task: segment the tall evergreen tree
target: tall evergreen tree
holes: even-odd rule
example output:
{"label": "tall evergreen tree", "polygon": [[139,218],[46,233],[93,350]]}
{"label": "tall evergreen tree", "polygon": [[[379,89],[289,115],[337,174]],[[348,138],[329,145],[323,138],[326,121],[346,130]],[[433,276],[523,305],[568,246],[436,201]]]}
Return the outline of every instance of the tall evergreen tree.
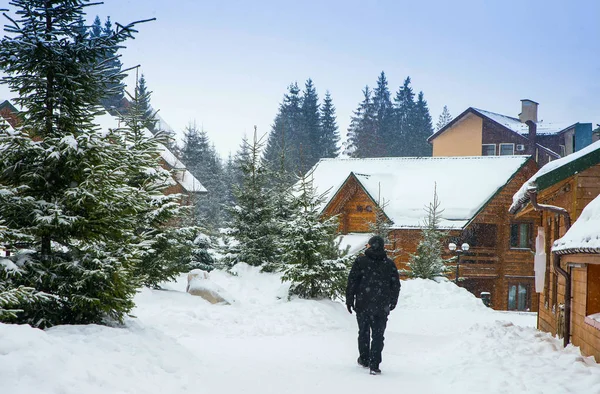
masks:
{"label": "tall evergreen tree", "polygon": [[452,117],[446,105],[444,105],[443,110],[438,119],[438,121],[436,125],[436,132],[440,130],[452,121]]}
{"label": "tall evergreen tree", "polygon": [[117,82],[122,75],[106,75],[98,59],[107,56],[135,32],[134,24],[119,27],[112,35],[91,40],[82,35],[78,25],[88,4],[82,0],[57,1],[39,0],[15,0],[11,2],[17,16],[6,28],[7,33],[0,43],[0,68],[6,75],[2,81],[20,96],[15,100],[22,108],[22,125],[14,132],[1,132],[0,140],[0,215],[6,228],[0,235],[0,244],[27,245],[14,261],[19,267],[21,276],[0,275],[0,281],[4,289],[32,288],[48,297],[43,303],[27,298],[14,307],[20,311],[12,321],[42,327],[67,323],[103,323],[107,318],[120,320],[133,306],[132,298],[138,285],[137,280],[131,273],[141,255],[140,237],[135,232],[138,228],[138,212],[153,209],[148,203],[148,195],[131,186],[127,165],[131,156],[120,134],[114,131],[100,131],[93,123],[108,83]]}
{"label": "tall evergreen tree", "polygon": [[338,226],[337,217],[320,220],[320,208],[323,201],[323,196],[317,195],[308,174],[303,176],[295,186],[291,204],[295,208],[289,220],[282,224],[282,248],[283,272],[282,281],[291,281],[290,295],[296,295],[302,298],[313,299],[328,298],[332,299],[341,298],[345,290],[346,281],[349,271],[349,258],[344,256],[339,250],[339,243],[335,242]]}
{"label": "tall evergreen tree", "polygon": [[378,79],[376,88],[374,91],[373,100],[374,134],[370,143],[374,145],[373,153],[377,156],[388,156],[392,153],[389,149],[390,144],[396,137],[394,130],[394,111],[390,97],[390,93],[387,80],[384,72],[382,71]]}
{"label": "tall evergreen tree", "polygon": [[156,111],[153,110],[150,101],[152,92],[149,91],[146,84],[146,80],[144,74],[142,73],[137,82],[139,92],[140,102],[139,106],[146,122],[148,125],[148,129],[154,132],[156,131],[156,126],[158,122],[156,118]]}
{"label": "tall evergreen tree", "polygon": [[[122,107],[124,96],[124,92],[123,75],[118,82],[112,82],[106,85],[106,96],[101,101],[103,107],[113,114]],[[118,48],[114,48],[101,59],[104,68],[104,72],[109,76],[118,75],[122,75],[121,73],[122,65],[117,54]],[[110,37],[114,32],[110,18],[111,17],[107,17],[104,27],[100,30],[100,35],[104,37]],[[92,29],[95,35],[97,33],[99,20],[97,16]]]}
{"label": "tall evergreen tree", "polygon": [[320,107],[318,100],[318,95],[310,77],[306,82],[302,98],[301,111],[302,119],[301,121],[299,138],[302,142],[299,146],[302,150],[298,171],[303,174],[320,159],[318,145],[321,139],[322,132],[321,130]]}
{"label": "tall evergreen tree", "polygon": [[372,92],[367,85],[363,91],[363,100],[355,111],[350,124],[347,135],[347,139],[345,145],[345,154],[351,157],[376,157],[376,150],[377,146],[373,144],[373,138],[375,131],[375,113],[372,98]]}
{"label": "tall evergreen tree", "polygon": [[409,269],[408,272],[409,276],[414,278],[433,279],[436,277],[444,276],[450,271],[446,264],[453,259],[443,260],[442,253],[443,246],[442,242],[447,234],[439,229],[439,224],[443,210],[440,209],[441,203],[438,198],[436,187],[434,191],[433,201],[425,208],[426,216],[423,224],[422,239],[418,244],[416,253],[412,255],[408,264]]}
{"label": "tall evergreen tree", "polygon": [[148,128],[156,122],[145,113],[144,103],[149,93],[141,91],[138,86],[131,98],[128,110],[121,120],[125,126],[119,130],[125,143],[126,151],[122,160],[127,163],[126,171],[129,181],[129,185],[139,191],[139,195],[145,198],[148,209],[139,211],[138,224],[135,233],[142,248],[139,263],[134,266],[133,273],[144,285],[158,288],[161,282],[174,279],[177,275],[195,268],[210,269],[215,262],[207,251],[208,244],[204,241],[199,226],[182,226],[183,219],[189,214],[189,208],[178,203],[179,195],[164,195],[163,191],[171,186],[173,174],[158,165],[157,159],[168,140],[168,135],[164,132],[151,133]]}
{"label": "tall evergreen tree", "polygon": [[226,192],[223,181],[224,171],[221,161],[216,151],[210,142],[207,133],[203,129],[199,130],[195,124],[191,124],[186,127],[184,144],[181,153],[181,159],[192,174],[201,181],[208,191],[208,194],[197,197],[195,204],[196,216],[197,221],[205,224],[208,228],[215,229],[221,227],[223,220],[222,207],[225,202],[225,198]]}
{"label": "tall evergreen tree", "polygon": [[410,133],[407,137],[407,144],[410,150],[406,153],[410,156],[429,157],[432,153],[432,146],[427,140],[433,133],[432,119],[429,112],[427,102],[424,98],[423,91],[419,92],[417,101],[415,105],[414,116],[414,121],[412,129]]}
{"label": "tall evergreen tree", "polygon": [[323,103],[321,107],[321,135],[317,145],[318,158],[332,158],[337,157],[339,149],[338,144],[340,140],[336,118],[335,108],[329,91],[326,91]]}
{"label": "tall evergreen tree", "polygon": [[253,142],[249,143],[245,140],[243,149],[245,153],[239,156],[238,166],[243,178],[241,184],[234,186],[235,205],[229,208],[231,218],[228,235],[235,241],[228,245],[224,259],[226,265],[231,266],[239,262],[243,262],[253,266],[261,266],[269,270],[277,264],[276,258],[278,225],[274,219],[274,211],[273,196],[268,187],[270,172],[261,159],[261,151],[264,145],[262,140],[257,139],[255,130]]}
{"label": "tall evergreen tree", "polygon": [[272,169],[278,168],[280,164],[280,160],[282,153],[285,158],[285,168],[287,173],[294,174],[300,170],[300,164],[306,148],[306,133],[302,133],[302,99],[298,85],[295,83],[290,85],[277,114],[266,144],[264,155],[265,163]]}
{"label": "tall evergreen tree", "polygon": [[410,156],[408,143],[409,137],[414,126],[415,109],[414,94],[412,87],[410,85],[412,81],[408,76],[396,94],[394,101],[395,116],[394,117],[395,131],[398,137],[390,141],[390,156]]}

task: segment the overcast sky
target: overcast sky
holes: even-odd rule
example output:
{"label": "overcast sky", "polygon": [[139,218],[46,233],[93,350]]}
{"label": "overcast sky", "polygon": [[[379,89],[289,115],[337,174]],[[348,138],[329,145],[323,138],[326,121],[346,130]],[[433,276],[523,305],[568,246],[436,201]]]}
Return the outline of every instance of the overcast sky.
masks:
{"label": "overcast sky", "polygon": [[[393,94],[408,75],[416,92],[423,90],[435,124],[444,104],[448,106],[453,117],[471,106],[514,116],[520,112],[520,99],[529,98],[540,103],[539,118],[547,121],[600,123],[600,1],[518,0],[478,1],[472,0],[304,1],[105,0],[104,4],[88,8],[90,24],[95,15],[122,23],[154,17],[158,20],[140,26],[138,35],[123,52],[122,61],[126,67],[139,64],[153,93],[151,103],[174,129],[181,130],[192,121],[204,127],[222,155],[236,150],[244,133],[251,133],[256,124],[260,133],[267,133],[288,85],[296,80],[301,86],[308,77],[312,78],[321,97],[329,90],[336,106],[340,133],[345,135],[351,114],[361,99],[361,90],[365,85],[374,86],[380,71],[386,72]],[[1,86],[0,98],[11,98],[6,86]],[[8,0],[0,0],[0,8],[6,8]]]}

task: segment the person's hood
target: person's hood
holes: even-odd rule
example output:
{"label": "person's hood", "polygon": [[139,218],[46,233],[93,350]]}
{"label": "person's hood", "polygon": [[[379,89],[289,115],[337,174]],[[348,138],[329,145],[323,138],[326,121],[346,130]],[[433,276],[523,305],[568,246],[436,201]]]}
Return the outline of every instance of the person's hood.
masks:
{"label": "person's hood", "polygon": [[368,257],[374,260],[384,260],[387,256],[387,255],[384,249],[373,249],[372,247],[367,249],[366,248],[365,255]]}

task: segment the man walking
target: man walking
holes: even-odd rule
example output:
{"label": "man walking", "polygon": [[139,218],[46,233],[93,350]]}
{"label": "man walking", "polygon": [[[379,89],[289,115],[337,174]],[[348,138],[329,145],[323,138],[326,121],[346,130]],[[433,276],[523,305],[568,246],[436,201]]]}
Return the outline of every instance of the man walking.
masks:
{"label": "man walking", "polygon": [[359,328],[358,341],[359,357],[357,361],[361,366],[370,368],[370,374],[381,374],[379,367],[382,359],[381,355],[384,344],[384,334],[389,312],[395,308],[398,300],[400,289],[400,283],[397,269],[393,261],[387,257],[384,247],[384,239],[379,236],[374,236],[369,241],[364,255],[357,258],[353,265],[349,275],[346,293],[346,303],[349,314],[355,309]]}

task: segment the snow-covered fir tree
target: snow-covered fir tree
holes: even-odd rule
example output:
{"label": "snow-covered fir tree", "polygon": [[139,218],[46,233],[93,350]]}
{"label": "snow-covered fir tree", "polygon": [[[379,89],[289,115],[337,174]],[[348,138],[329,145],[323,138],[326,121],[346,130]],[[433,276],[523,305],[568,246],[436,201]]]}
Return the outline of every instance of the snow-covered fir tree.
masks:
{"label": "snow-covered fir tree", "polygon": [[171,280],[179,274],[195,268],[209,269],[215,264],[207,249],[210,244],[195,224],[185,225],[185,218],[189,216],[192,207],[180,205],[181,196],[176,194],[165,195],[163,191],[172,185],[174,175],[158,165],[157,159],[164,150],[169,137],[167,133],[159,131],[153,134],[148,128],[156,123],[153,114],[146,113],[149,92],[144,90],[138,85],[133,96],[128,97],[130,104],[126,113],[121,116],[123,126],[119,131],[126,144],[128,155],[125,159],[130,184],[146,196],[149,209],[140,212],[138,219],[138,229],[134,232],[140,236],[141,254],[139,263],[134,266],[133,273],[141,280],[143,285],[158,288],[160,282]]}
{"label": "snow-covered fir tree", "polygon": [[433,279],[437,277],[445,276],[449,271],[446,263],[453,259],[442,259],[443,240],[446,236],[445,232],[439,229],[439,224],[443,210],[440,209],[441,203],[438,198],[435,186],[433,200],[425,209],[426,215],[423,225],[422,238],[417,247],[416,253],[412,255],[408,264],[409,268],[407,272],[410,277],[414,278]]}
{"label": "snow-covered fir tree", "polygon": [[318,151],[317,158],[332,158],[337,157],[339,148],[338,145],[340,139],[336,117],[335,109],[330,92],[326,91],[322,106],[321,107],[321,125],[322,133],[317,147]]}
{"label": "snow-covered fir tree", "polygon": [[234,185],[235,204],[229,207],[230,219],[227,235],[231,241],[227,243],[224,259],[224,265],[231,266],[241,261],[252,266],[261,266],[268,270],[277,265],[278,261],[276,252],[278,248],[277,240],[279,227],[274,217],[275,208],[272,190],[268,186],[271,172],[266,166],[261,158],[261,152],[264,145],[262,139],[258,139],[255,128],[254,137],[251,143],[244,139],[243,153],[236,159],[242,179],[240,184]]}
{"label": "snow-covered fir tree", "polygon": [[350,125],[347,132],[347,137],[344,146],[344,154],[350,157],[375,157],[374,149],[375,145],[371,144],[371,138],[374,134],[375,122],[374,118],[375,114],[372,98],[372,91],[367,85],[363,91],[363,100],[353,114]]}
{"label": "snow-covered fir tree", "polygon": [[207,188],[208,193],[198,196],[195,200],[195,215],[196,221],[213,230],[221,227],[223,223],[224,217],[223,207],[226,202],[227,189],[224,178],[224,169],[220,158],[214,147],[211,143],[206,131],[197,127],[195,123],[192,123],[187,126],[184,134],[185,138],[181,152],[181,159],[192,174],[202,181],[203,186]]}
{"label": "snow-covered fir tree", "polygon": [[21,288],[32,288],[37,293],[47,295],[42,299],[23,298],[11,308],[20,310],[16,317],[7,320],[41,327],[69,323],[101,323],[109,319],[121,320],[133,307],[132,299],[140,281],[131,273],[141,256],[141,238],[134,232],[138,229],[139,212],[153,209],[145,194],[130,184],[127,158],[129,154],[121,135],[116,131],[100,130],[92,121],[101,112],[100,101],[105,96],[107,84],[119,82],[123,75],[106,74],[104,65],[97,61],[109,55],[135,32],[135,24],[120,26],[109,36],[101,36],[92,40],[82,33],[79,23],[88,4],[82,0],[59,1],[29,0],[15,0],[10,3],[15,16],[5,28],[7,33],[0,43],[0,68],[5,75],[3,80],[13,92],[19,93],[16,103],[22,107],[21,124],[15,131],[0,132],[0,214],[5,230],[0,233],[0,243],[19,251],[9,259],[18,267],[19,275],[2,275],[3,292]]}
{"label": "snow-covered fir tree", "polygon": [[438,119],[438,121],[436,124],[436,128],[435,132],[440,130],[445,126],[452,121],[452,117],[446,105],[444,105],[443,110]]}
{"label": "snow-covered fir tree", "polygon": [[433,133],[432,118],[431,118],[427,102],[424,98],[422,90],[418,95],[413,114],[413,120],[414,118],[412,129],[406,137],[406,145],[408,149],[407,155],[413,157],[429,157],[432,153],[432,146],[427,140]]}
{"label": "snow-covered fir tree", "polygon": [[343,296],[350,265],[350,257],[339,251],[339,243],[335,241],[337,234],[338,222],[336,217],[321,219],[320,212],[323,196],[317,194],[310,179],[310,173],[303,176],[295,186],[291,197],[293,209],[290,219],[283,223],[281,232],[282,242],[283,281],[291,281],[290,295],[296,295],[302,298],[313,299],[327,298],[335,299]]}
{"label": "snow-covered fir tree", "polygon": [[407,141],[414,126],[415,121],[414,111],[415,113],[414,93],[411,84],[411,80],[408,76],[404,81],[403,85],[398,90],[394,99],[394,126],[398,137],[390,142],[391,148],[390,155],[395,157],[398,156],[410,156]]}

